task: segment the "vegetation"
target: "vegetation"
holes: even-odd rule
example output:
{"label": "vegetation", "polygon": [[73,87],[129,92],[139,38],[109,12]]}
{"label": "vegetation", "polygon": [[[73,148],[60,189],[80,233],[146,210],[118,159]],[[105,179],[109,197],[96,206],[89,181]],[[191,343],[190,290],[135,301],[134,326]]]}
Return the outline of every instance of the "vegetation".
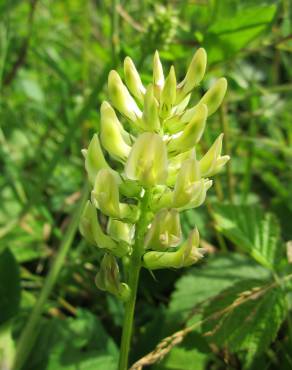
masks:
{"label": "vegetation", "polygon": [[[207,51],[208,63],[206,76],[192,95],[191,106],[223,75],[228,80],[228,90],[222,105],[208,120],[201,140],[196,146],[198,158],[202,157],[220,133],[224,133],[223,154],[231,157],[208,191],[206,202],[199,208],[181,210],[181,223],[184,240],[196,226],[200,233],[200,246],[208,253],[192,267],[141,270],[129,364],[132,370],[149,367],[155,370],[246,369],[291,369],[292,322],[291,309],[292,270],[291,241],[292,194],[291,190],[292,128],[290,55],[292,48],[292,9],[289,1],[216,0],[212,1],[158,1],[2,0],[0,4],[0,120],[1,196],[0,221],[0,370],[7,370],[94,370],[117,370],[125,304],[115,296],[97,289],[95,280],[105,254],[81,236],[78,229],[81,214],[90,195],[81,148],[87,148],[94,134],[101,129],[100,105],[108,96],[107,80],[110,70],[115,69],[123,76],[123,61],[127,55],[134,60],[145,86],[152,82],[152,63],[154,51],[158,49],[166,76],[172,64],[175,68],[177,81],[181,81],[195,52],[202,46]],[[127,293],[108,289],[125,300]],[[97,285],[104,288],[103,282],[98,278]]]}

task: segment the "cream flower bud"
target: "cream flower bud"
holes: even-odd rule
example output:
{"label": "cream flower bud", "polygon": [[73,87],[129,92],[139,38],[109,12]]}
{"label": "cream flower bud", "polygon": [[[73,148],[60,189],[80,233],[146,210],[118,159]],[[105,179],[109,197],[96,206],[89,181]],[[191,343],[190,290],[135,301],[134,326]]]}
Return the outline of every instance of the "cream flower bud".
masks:
{"label": "cream flower bud", "polygon": [[145,253],[143,257],[143,263],[144,267],[152,270],[166,268],[179,268],[192,265],[202,258],[204,250],[202,248],[198,248],[199,244],[199,234],[196,228],[190,234],[187,241],[186,241],[174,252],[164,252],[150,251]]}
{"label": "cream flower bud", "polygon": [[117,243],[110,237],[103,232],[98,220],[96,210],[90,201],[88,201],[85,206],[80,219],[80,223],[79,228],[80,232],[84,238],[89,242],[87,243],[93,244],[100,248],[109,250],[117,256],[121,257],[125,255],[129,252],[130,248],[129,246],[125,244],[121,245]]}
{"label": "cream flower bud", "polygon": [[164,250],[170,247],[174,247],[180,243],[181,237],[181,231],[180,220],[178,211],[171,209],[163,209],[157,213],[152,223],[150,228],[147,233],[145,239],[145,249]]}
{"label": "cream flower bud", "polygon": [[227,155],[223,156],[221,156],[222,146],[223,134],[220,134],[206,154],[203,157],[200,161],[200,169],[203,177],[204,176],[212,176],[218,173],[222,168],[228,161],[231,158]]}
{"label": "cream flower bud", "polygon": [[187,151],[193,148],[198,142],[201,138],[204,131],[207,117],[208,113],[206,104],[201,104],[198,108],[196,114],[180,135],[173,138],[168,143],[167,147],[169,154],[173,155]]}
{"label": "cream flower bud", "polygon": [[184,162],[188,159],[195,159],[196,157],[195,149],[193,149],[177,155],[169,158],[168,174],[167,183],[168,186],[172,186],[176,183],[177,175],[181,167],[183,162]]}
{"label": "cream flower bud", "polygon": [[119,75],[116,71],[112,70],[109,74],[108,81],[108,85],[109,95],[112,102],[116,109],[130,120],[135,123],[142,115],[142,113],[138,107],[135,101],[129,93],[127,88],[123,83]]}
{"label": "cream flower bud", "polygon": [[97,133],[96,135],[95,133],[91,141],[87,150],[85,149],[82,150],[82,153],[85,158],[85,166],[88,176],[89,180],[91,184],[94,184],[95,179],[97,174],[100,169],[105,168],[109,168],[109,166],[106,161],[103,154],[99,141]]}
{"label": "cream flower bud", "polygon": [[164,85],[164,77],[163,68],[160,59],[158,51],[156,50],[153,61],[153,77],[154,93],[157,99],[160,99],[160,94],[162,89]]}
{"label": "cream flower bud", "polygon": [[166,146],[161,138],[158,134],[146,132],[140,135],[133,146],[126,164],[125,169],[126,176],[130,179],[139,181],[141,185],[147,188],[159,184],[165,184],[167,177],[167,155]]}
{"label": "cream flower bud", "polygon": [[212,185],[212,180],[201,178],[199,162],[194,158],[190,158],[182,163],[181,167],[177,175],[174,190],[166,189],[161,194],[155,195],[151,207],[155,211],[168,207],[183,210],[200,206],[205,200],[207,191]]}
{"label": "cream flower bud", "polygon": [[217,109],[218,109],[222,102],[226,93],[227,87],[227,82],[226,78],[221,78],[216,81],[216,82],[204,95],[201,99],[199,103],[200,104],[206,104],[208,108],[208,116],[212,115]]}
{"label": "cream flower bud", "polygon": [[[199,107],[203,104],[207,105],[208,111],[208,116],[212,115],[220,106],[224,98],[227,88],[227,80],[224,78],[220,78],[205,94],[201,99],[198,104],[191,108],[185,111],[180,117],[176,118],[174,127],[175,126],[176,130],[181,127],[185,124],[188,123],[197,112]],[[167,127],[171,126],[172,122],[171,121],[167,123]]]}
{"label": "cream flower bud", "polygon": [[93,190],[91,196],[92,203],[106,215],[115,218],[126,219],[133,222],[137,221],[138,215],[138,208],[134,205],[127,204],[119,202],[119,179],[116,173],[109,169],[103,169],[98,172],[95,182]]}
{"label": "cream flower bud", "polygon": [[166,79],[161,93],[160,100],[160,116],[165,119],[169,116],[175,103],[176,97],[176,78],[175,71],[173,66],[171,66],[169,74]]}
{"label": "cream flower bud", "polygon": [[198,230],[196,228],[191,231],[187,240],[181,247],[179,251],[182,257],[182,262],[184,267],[190,266],[191,265],[195,263],[204,257],[205,249],[201,248],[198,248],[199,246],[200,239]]}
{"label": "cream flower bud", "polygon": [[135,228],[134,225],[110,218],[108,222],[107,229],[107,233],[115,240],[119,242],[125,242],[128,244],[132,244],[134,235]]}
{"label": "cream flower bud", "polygon": [[187,94],[193,90],[193,88],[199,85],[205,74],[206,67],[207,63],[207,56],[206,52],[203,48],[199,48],[194,55],[191,62],[184,79],[178,86],[177,99],[178,104]]}
{"label": "cream flower bud", "polygon": [[106,215],[112,217],[120,217],[119,196],[119,192],[117,179],[114,173],[109,169],[102,169],[97,174],[93,190],[92,189],[91,197],[92,203]]}
{"label": "cream flower bud", "polygon": [[159,132],[160,128],[160,123],[158,107],[158,103],[154,95],[153,86],[151,83],[147,88],[146,94],[144,96],[144,105],[143,118],[142,116],[144,126],[147,131],[150,131]]}
{"label": "cream flower bud", "polygon": [[212,181],[208,179],[204,179],[200,178],[200,168],[199,163],[196,159],[191,159],[184,162],[178,174],[177,179],[173,193],[173,200],[172,207],[176,208],[180,210],[199,207],[205,200],[207,191],[212,185]]}
{"label": "cream flower bud", "polygon": [[203,182],[201,179],[199,164],[196,159],[190,159],[183,162],[183,163],[178,173],[177,179],[175,185],[173,195],[173,206],[177,208],[183,207],[189,203],[190,203],[195,193],[201,189]]}
{"label": "cream flower bud", "polygon": [[141,102],[143,102],[144,95],[146,91],[146,90],[141,81],[140,75],[139,74],[131,58],[130,57],[126,57],[124,61],[124,71],[126,84],[132,95],[136,98]]}
{"label": "cream flower bud", "polygon": [[104,101],[101,106],[100,113],[101,113],[100,128],[100,136],[101,142],[104,148],[108,151],[110,155],[119,159],[125,160],[128,156],[130,152],[131,148],[125,140],[126,137],[129,144],[130,140],[130,135],[124,130],[115,113],[115,112],[108,102]]}
{"label": "cream flower bud", "polygon": [[100,290],[107,291],[111,293],[119,298],[124,301],[128,300],[130,296],[130,289],[128,285],[120,282],[119,266],[116,261],[115,257],[110,254],[105,254],[102,260],[99,272],[96,276],[95,281],[96,285]]}

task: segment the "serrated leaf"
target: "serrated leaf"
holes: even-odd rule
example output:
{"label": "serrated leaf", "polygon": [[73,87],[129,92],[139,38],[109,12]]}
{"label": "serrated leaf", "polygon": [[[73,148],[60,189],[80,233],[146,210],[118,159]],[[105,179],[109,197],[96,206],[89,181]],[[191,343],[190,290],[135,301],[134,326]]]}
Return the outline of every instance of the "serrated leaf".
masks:
{"label": "serrated leaf", "polygon": [[180,345],[173,347],[171,351],[167,355],[160,363],[154,366],[154,370],[176,370],[180,369],[189,370],[203,370],[206,368],[206,364],[208,360],[208,355],[211,351],[205,338],[203,338],[200,334],[193,332],[188,335]]}
{"label": "serrated leaf", "polygon": [[283,292],[280,287],[264,285],[258,280],[246,280],[235,284],[214,298],[205,309],[203,316],[205,321],[202,327],[203,331],[210,342],[215,344],[221,348],[225,347],[232,352],[237,352],[243,350],[248,350],[248,361],[250,361],[257,355],[264,351],[274,339],[285,317],[285,304]]}
{"label": "serrated leaf", "polygon": [[158,365],[154,367],[154,370],[176,370],[180,369],[189,370],[204,370],[207,360],[206,358],[207,356],[194,349],[190,350],[185,349],[183,346],[179,346],[173,348],[167,356],[163,363]]}
{"label": "serrated leaf", "polygon": [[225,235],[229,239],[239,247],[246,251],[258,262],[264,266],[272,270],[275,269],[283,253],[280,243],[280,228],[276,217],[272,214],[268,213],[264,214],[261,209],[255,206],[220,205],[214,205],[214,215],[217,229]]}
{"label": "serrated leaf", "polygon": [[247,257],[234,253],[232,254],[215,256],[209,260],[206,266],[200,267],[195,266],[189,270],[186,274],[177,281],[174,293],[172,294],[169,306],[168,313],[171,317],[174,317],[179,320],[183,320],[190,315],[191,312],[197,305],[214,296],[224,289],[230,286],[235,282],[252,277],[266,279],[269,274],[268,271],[252,261]]}

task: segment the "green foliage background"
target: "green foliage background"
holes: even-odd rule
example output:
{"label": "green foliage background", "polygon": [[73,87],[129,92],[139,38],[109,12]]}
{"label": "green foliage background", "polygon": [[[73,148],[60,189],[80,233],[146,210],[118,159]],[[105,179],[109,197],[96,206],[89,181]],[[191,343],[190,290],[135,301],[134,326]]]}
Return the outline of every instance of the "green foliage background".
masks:
{"label": "green foliage background", "polygon": [[[145,83],[151,81],[152,55],[157,48],[165,65],[174,65],[179,77],[183,78],[187,65],[196,49],[202,45],[208,52],[208,73],[194,100],[212,84],[213,79],[226,75],[229,83],[229,91],[222,109],[209,120],[200,148],[203,152],[222,130],[225,134],[225,153],[231,154],[232,159],[225,172],[217,176],[206,206],[196,210],[186,211],[183,216],[183,230],[186,235],[195,224],[199,228],[203,245],[210,252],[201,264],[181,271],[157,271],[154,276],[143,270],[139,292],[131,364],[151,352],[164,337],[179,333],[168,340],[165,356],[150,356],[146,362],[152,369],[168,370],[239,369],[292,369],[291,267],[292,213],[291,171],[292,163],[292,75],[291,62],[292,40],[292,7],[290,1],[216,0],[155,1],[41,0],[0,0],[0,240],[0,369],[10,369],[15,353],[15,344],[35,307],[40,306],[42,312],[35,329],[36,339],[23,370],[116,370],[123,312],[121,302],[96,289],[94,282],[100,255],[80,238],[77,228],[80,201],[86,196],[84,167],[80,149],[87,146],[92,135],[99,127],[99,105],[106,96],[106,81],[109,70],[115,68],[122,72],[122,61],[128,54],[136,63]],[[53,265],[54,275],[44,300],[40,303],[38,298]],[[172,344],[178,336],[181,340],[172,349]]]}

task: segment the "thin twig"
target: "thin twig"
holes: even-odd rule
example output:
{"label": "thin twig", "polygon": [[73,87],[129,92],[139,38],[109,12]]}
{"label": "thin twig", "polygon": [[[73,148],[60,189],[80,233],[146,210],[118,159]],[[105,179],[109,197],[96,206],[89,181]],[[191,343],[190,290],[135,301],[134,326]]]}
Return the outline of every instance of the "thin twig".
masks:
{"label": "thin twig", "polygon": [[120,16],[137,31],[140,32],[144,33],[145,31],[145,29],[129,15],[129,14],[120,4],[118,5],[117,6],[117,10]]}

